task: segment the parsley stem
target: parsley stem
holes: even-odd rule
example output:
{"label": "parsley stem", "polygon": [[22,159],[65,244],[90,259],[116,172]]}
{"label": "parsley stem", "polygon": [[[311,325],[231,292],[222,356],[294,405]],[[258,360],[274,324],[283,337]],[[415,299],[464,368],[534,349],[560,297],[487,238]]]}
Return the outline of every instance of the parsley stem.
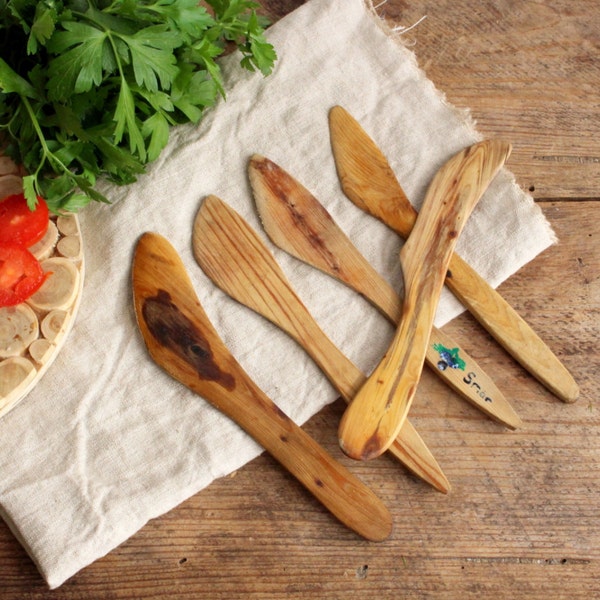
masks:
{"label": "parsley stem", "polygon": [[[24,189],[29,204],[35,204],[36,194],[44,197],[53,210],[77,210],[93,200],[108,201],[95,187],[100,177],[119,185],[130,184],[165,147],[171,127],[181,123],[198,122],[206,108],[213,105],[219,94],[225,95],[224,83],[217,59],[235,44],[242,52],[241,66],[252,70],[256,65],[266,76],[276,58],[274,50],[261,36],[265,25],[256,16],[254,9],[259,5],[252,0],[143,0],[80,0],[68,1],[0,0],[0,7],[13,7],[19,14],[0,8],[0,31],[10,31],[10,36],[1,36],[0,79],[0,137],[10,139],[12,153],[29,174],[24,179]],[[27,79],[12,69],[11,64],[27,65]]]}
{"label": "parsley stem", "polygon": [[40,142],[43,154],[34,174],[36,192],[40,193],[39,187],[37,183],[37,177],[41,171],[43,166],[47,160],[51,165],[53,170],[57,171],[57,169],[70,174],[70,172],[66,165],[52,153],[47,144],[46,139],[41,128],[38,120],[28,99],[24,96],[20,96],[22,103],[25,107],[35,131]]}

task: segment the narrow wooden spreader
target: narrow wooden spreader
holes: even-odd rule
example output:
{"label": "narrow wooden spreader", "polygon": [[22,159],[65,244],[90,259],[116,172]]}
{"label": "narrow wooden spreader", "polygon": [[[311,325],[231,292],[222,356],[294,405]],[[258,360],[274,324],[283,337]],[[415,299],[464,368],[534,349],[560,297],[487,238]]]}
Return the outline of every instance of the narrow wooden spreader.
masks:
{"label": "narrow wooden spreader", "polygon": [[[203,270],[212,281],[227,294],[277,325],[306,350],[346,401],[350,402],[367,378],[333,343],[320,328],[308,310],[297,295],[273,256],[253,229],[239,214],[216,196],[209,196],[204,200],[195,220],[193,232],[193,248],[196,259]],[[413,426],[406,420],[397,438],[388,451],[416,475],[444,493],[448,492],[450,485],[437,462]]]}
{"label": "narrow wooden spreader", "polygon": [[387,449],[404,422],[415,394],[423,365],[434,317],[449,261],[459,236],[473,208],[510,153],[510,145],[500,141],[489,140],[474,145],[453,156],[438,172],[430,184],[420,213],[410,237],[400,252],[405,288],[401,320],[389,349],[343,415],[339,427],[340,448],[352,458],[366,460],[377,457]]}
{"label": "narrow wooden spreader", "polygon": [[380,541],[388,537],[392,526],[391,516],[381,501],[371,490],[328,454],[273,403],[256,385],[229,352],[210,322],[197,297],[184,265],[172,245],[159,234],[147,233],[140,238],[135,251],[132,274],[135,312],[142,335],[151,356],[167,373],[212,404],[238,424],[262,446],[344,524],[366,539]]}
{"label": "narrow wooden spreader", "polygon": [[[445,283],[480,323],[512,357],[554,394],[564,402],[574,402],[579,395],[579,388],[570,373],[542,340],[489,283],[455,253],[451,259],[449,266],[451,277],[447,277]],[[417,213],[407,198],[385,156],[356,120],[343,107],[337,106],[330,111],[331,141],[337,169],[344,192],[352,202],[360,208],[376,217],[407,239],[417,218]]]}
{"label": "narrow wooden spreader", "polygon": [[[362,295],[381,311],[394,325],[399,323],[403,303],[397,293],[374,269],[356,248],[319,201],[301,184],[275,163],[266,158],[256,155],[250,161],[249,174],[258,210],[265,230],[274,244],[299,259],[317,268],[347,285]],[[426,355],[426,363],[445,383],[487,415],[512,429],[522,426],[522,421],[490,377],[456,342],[434,327],[431,333]]]}

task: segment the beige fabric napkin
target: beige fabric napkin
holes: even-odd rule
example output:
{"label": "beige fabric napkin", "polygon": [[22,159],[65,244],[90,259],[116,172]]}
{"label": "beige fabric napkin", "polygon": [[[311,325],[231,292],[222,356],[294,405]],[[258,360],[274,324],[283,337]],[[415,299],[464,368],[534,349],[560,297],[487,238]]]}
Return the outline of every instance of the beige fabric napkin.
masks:
{"label": "beige fabric napkin", "polygon": [[[65,348],[37,388],[0,422],[0,507],[2,515],[52,588],[129,538],[150,519],[161,515],[218,478],[239,468],[262,450],[226,418],[167,376],[149,359],[135,325],[130,288],[130,267],[133,249],[138,236],[149,229],[165,235],[184,258],[206,311],[235,356],[262,388],[299,424],[338,396],[318,370],[287,337],[213,287],[194,262],[191,252],[191,225],[202,198],[213,192],[234,207],[262,234],[253,206],[246,175],[247,158],[256,151],[278,162],[314,192],[376,268],[398,287],[402,280],[398,260],[399,240],[386,228],[354,207],[341,193],[330,148],[327,123],[328,110],[337,103],[350,110],[388,155],[410,198],[419,206],[432,175],[452,154],[480,138],[468,116],[449,105],[418,68],[413,54],[389,36],[363,0],[311,0],[271,28],[268,35],[280,54],[275,73],[267,79],[240,71],[236,58],[226,60],[228,98],[208,114],[199,127],[182,127],[174,133],[167,150],[146,176],[128,188],[108,189],[115,206],[93,206],[81,214],[87,274],[79,316]],[[460,252],[496,286],[554,241],[551,229],[532,200],[519,189],[508,172],[502,172],[478,206],[459,243]],[[332,280],[274,249],[275,256],[311,311],[341,349],[364,370],[372,369],[391,338],[392,328],[360,298]],[[461,308],[445,296],[437,316],[438,326],[459,313]]]}

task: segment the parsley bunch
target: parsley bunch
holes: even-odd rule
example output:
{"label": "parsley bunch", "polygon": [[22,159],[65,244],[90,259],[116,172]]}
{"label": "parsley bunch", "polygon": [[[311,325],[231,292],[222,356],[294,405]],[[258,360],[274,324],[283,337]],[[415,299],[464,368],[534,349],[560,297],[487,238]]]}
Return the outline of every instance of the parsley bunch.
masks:
{"label": "parsley bunch", "polygon": [[4,149],[28,174],[23,181],[29,207],[35,206],[37,194],[44,197],[51,209],[76,211],[91,201],[109,201],[95,188],[98,177],[123,185],[132,183],[148,163],[158,156],[167,143],[171,126],[187,122],[197,123],[202,117],[204,110],[225,94],[219,64],[214,60],[233,46],[241,51],[241,66],[269,74],[276,58],[275,50],[263,37],[265,23],[256,14],[257,3],[247,0],[207,0],[208,10],[198,4],[198,0],[42,0],[0,0],[0,139]]}

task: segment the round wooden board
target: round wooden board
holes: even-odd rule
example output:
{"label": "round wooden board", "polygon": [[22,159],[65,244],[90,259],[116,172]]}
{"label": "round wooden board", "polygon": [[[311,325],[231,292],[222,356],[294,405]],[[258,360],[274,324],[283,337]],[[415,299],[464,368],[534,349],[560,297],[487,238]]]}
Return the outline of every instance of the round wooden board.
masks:
{"label": "round wooden board", "polygon": [[[28,249],[39,259],[44,271],[52,273],[37,292],[22,304],[11,307],[0,307],[0,418],[17,405],[41,379],[60,351],[76,318],[82,292],[84,276],[84,262],[82,238],[77,215],[66,214],[61,216],[51,215],[48,231],[42,241]],[[0,189],[4,177],[0,171]]]}

